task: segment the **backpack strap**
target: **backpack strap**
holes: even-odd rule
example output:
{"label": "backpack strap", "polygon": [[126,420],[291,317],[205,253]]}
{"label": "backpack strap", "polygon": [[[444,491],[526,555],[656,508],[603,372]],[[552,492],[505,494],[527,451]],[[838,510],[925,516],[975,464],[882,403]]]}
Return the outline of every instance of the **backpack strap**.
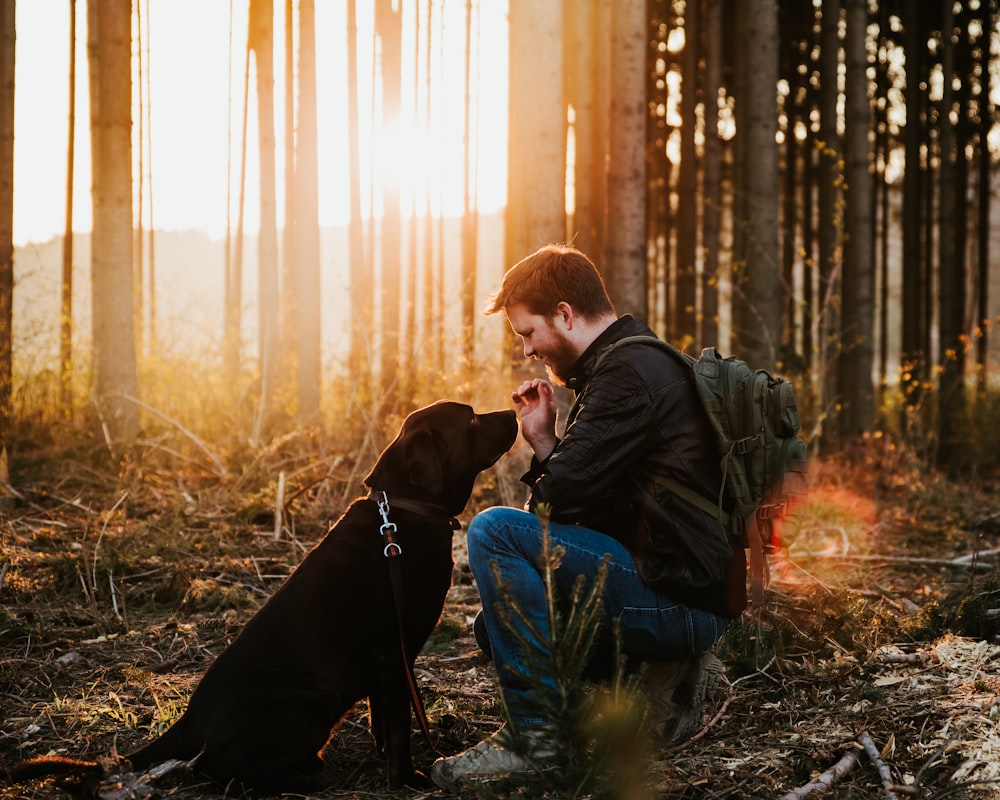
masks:
{"label": "backpack strap", "polygon": [[[723,500],[726,483],[726,469],[733,454],[732,450],[723,460],[723,471],[718,499],[714,502],[695,490],[668,476],[662,470],[654,470],[652,477],[657,484],[671,491],[712,516],[719,521],[721,534],[726,538],[726,532],[730,524],[730,515],[723,509]],[[623,346],[634,344],[641,344],[653,346],[671,355],[685,367],[693,381],[695,359],[664,340],[648,335],[633,335],[614,342],[602,351],[595,362],[592,372],[596,372],[601,363],[613,352]]]}

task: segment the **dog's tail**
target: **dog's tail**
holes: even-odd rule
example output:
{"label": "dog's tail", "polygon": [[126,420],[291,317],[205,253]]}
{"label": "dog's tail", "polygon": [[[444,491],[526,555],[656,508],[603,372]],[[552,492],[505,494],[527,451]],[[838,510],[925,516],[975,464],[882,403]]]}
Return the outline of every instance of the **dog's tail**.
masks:
{"label": "dog's tail", "polygon": [[18,784],[34,779],[53,776],[64,777],[69,777],[83,781],[103,778],[105,774],[105,768],[97,761],[89,761],[60,756],[39,756],[17,763],[7,771],[10,784]]}

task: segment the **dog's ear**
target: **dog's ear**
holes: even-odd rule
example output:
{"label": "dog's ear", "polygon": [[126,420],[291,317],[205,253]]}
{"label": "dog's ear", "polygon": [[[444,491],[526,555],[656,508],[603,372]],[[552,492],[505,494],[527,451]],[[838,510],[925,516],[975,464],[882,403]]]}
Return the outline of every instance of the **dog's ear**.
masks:
{"label": "dog's ear", "polygon": [[445,442],[431,430],[419,430],[406,437],[404,444],[404,454],[409,482],[413,485],[423,489],[434,495],[440,495],[444,488],[443,465]]}

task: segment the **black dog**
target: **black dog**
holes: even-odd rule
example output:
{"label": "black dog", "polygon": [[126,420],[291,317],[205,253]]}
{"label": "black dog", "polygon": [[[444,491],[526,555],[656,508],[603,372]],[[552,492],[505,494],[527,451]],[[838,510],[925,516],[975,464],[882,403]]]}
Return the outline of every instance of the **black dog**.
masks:
{"label": "black dog", "polygon": [[[126,757],[136,771],[170,759],[195,759],[195,770],[221,783],[237,782],[247,788],[274,789],[296,785],[322,768],[321,752],[341,718],[362,698],[369,699],[371,729],[377,748],[386,755],[390,789],[425,781],[412,765],[410,699],[407,671],[440,618],[451,579],[453,518],[465,508],[478,473],[493,464],[512,446],[518,431],[513,410],[477,415],[469,405],[443,401],[411,413],[364,481],[370,496],[357,499],[205,673],[181,718],[165,734]],[[97,763],[42,757],[22,762],[11,770],[11,780],[100,769]],[[400,578],[398,618],[388,561],[397,554]],[[401,638],[398,619],[406,632]]]}

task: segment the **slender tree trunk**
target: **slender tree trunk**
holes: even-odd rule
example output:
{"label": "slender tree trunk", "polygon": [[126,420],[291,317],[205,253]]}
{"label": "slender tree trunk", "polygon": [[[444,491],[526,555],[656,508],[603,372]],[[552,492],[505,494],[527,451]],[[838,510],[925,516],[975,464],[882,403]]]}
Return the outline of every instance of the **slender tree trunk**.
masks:
{"label": "slender tree trunk", "polygon": [[[963,438],[967,427],[965,385],[966,349],[968,328],[966,314],[967,259],[966,255],[968,222],[967,207],[968,162],[966,156],[970,125],[968,115],[971,62],[966,56],[968,44],[960,39],[957,47],[956,37],[969,27],[964,15],[955,21],[952,5],[945,3],[942,9],[941,51],[944,80],[940,113],[941,127],[939,235],[939,323],[940,327],[939,462],[945,469],[956,471],[965,466],[966,459],[964,449],[970,441]],[[952,111],[957,115],[957,125],[951,126]]]}
{"label": "slender tree trunk", "polygon": [[921,196],[920,153],[922,139],[920,114],[921,98],[922,54],[926,44],[921,32],[919,3],[905,3],[902,10],[903,15],[906,81],[904,95],[907,114],[904,135],[905,165],[902,214],[903,220],[902,263],[903,275],[902,320],[902,371],[907,396],[911,404],[917,401],[925,361],[921,333],[923,298],[921,294],[923,253],[921,233],[921,212],[923,201]]}
{"label": "slender tree trunk", "polygon": [[846,18],[845,62],[846,66],[845,151],[847,160],[846,227],[849,256],[844,259],[843,286],[843,304],[840,351],[840,382],[845,398],[841,431],[847,441],[874,428],[873,368],[874,278],[871,243],[873,207],[868,166],[871,162],[868,140],[871,112],[868,98],[867,59],[867,10],[865,0],[845,0]]}
{"label": "slender tree trunk", "polygon": [[92,161],[93,169],[92,306],[94,361],[94,394],[105,438],[116,456],[134,441],[139,425],[138,406],[129,399],[138,395],[134,330],[132,272],[131,88],[131,0],[90,0],[88,7]]}
{"label": "slender tree trunk", "polygon": [[75,173],[76,86],[76,0],[70,0],[69,82],[68,89],[69,104],[67,134],[66,184],[60,314],[60,382],[62,415],[67,419],[72,419],[72,375],[73,361],[72,357],[73,309],[73,224]]}
{"label": "slender tree trunk", "polygon": [[[828,410],[834,405],[837,392],[834,367],[836,363],[839,334],[839,292],[840,282],[842,213],[840,203],[840,186],[842,153],[837,126],[839,51],[839,36],[840,0],[823,0],[820,48],[819,130],[818,207],[817,238],[818,250],[819,302],[815,343],[818,349],[817,394],[820,409]],[[829,429],[824,432],[831,437],[835,437],[836,430]]]}
{"label": "slender tree trunk", "polygon": [[[229,386],[235,388],[238,384],[241,360],[243,261],[246,184],[247,140],[249,105],[249,75],[251,48],[250,36],[248,32],[244,60],[242,118],[241,122],[238,203],[235,236],[227,229],[227,270],[225,292],[223,359]],[[232,246],[228,245],[231,238]]]}
{"label": "slender tree trunk", "polygon": [[574,209],[570,238],[579,249],[586,253],[599,264],[604,264],[604,232],[608,122],[608,24],[610,8],[606,0],[564,0],[564,21],[567,27],[565,56],[567,102],[573,106],[575,154],[574,171]]}
{"label": "slender tree trunk", "polygon": [[13,259],[14,106],[15,92],[15,0],[0,0],[0,479],[9,480],[8,447],[11,441],[12,347]]}
{"label": "slender tree trunk", "polygon": [[353,375],[371,375],[368,345],[373,339],[372,321],[372,276],[366,259],[364,229],[361,206],[360,123],[358,88],[359,63],[358,55],[357,0],[347,0],[348,123],[350,220],[349,225],[349,274],[352,317],[350,327],[349,363]]}
{"label": "slender tree trunk", "polygon": [[992,3],[983,10],[983,34],[980,43],[980,91],[978,97],[979,130],[978,135],[978,151],[977,252],[978,272],[977,276],[978,300],[976,323],[978,334],[976,341],[977,388],[979,395],[984,395],[987,387],[988,359],[989,301],[990,248],[991,167],[992,159],[989,144],[989,135],[995,121],[993,104],[989,100],[991,91],[990,62],[990,32],[997,28],[997,3]]}
{"label": "slender tree trunk", "polygon": [[744,10],[745,40],[754,43],[753,48],[744,48],[746,59],[742,66],[746,78],[744,119],[745,155],[744,170],[745,211],[738,223],[745,232],[746,264],[738,282],[734,286],[734,331],[743,358],[756,367],[774,369],[780,344],[781,310],[778,215],[778,173],[776,136],[777,120],[777,53],[778,43],[777,12],[770,0],[750,0]]}
{"label": "slender tree trunk", "polygon": [[156,273],[155,220],[154,212],[151,108],[152,102],[151,84],[150,33],[151,29],[150,14],[150,0],[145,0],[144,24],[145,28],[145,57],[146,61],[145,78],[146,83],[145,124],[146,157],[149,165],[147,190],[148,208],[148,217],[147,276],[148,342],[150,352],[156,354],[158,345],[157,329],[156,298],[157,294]]}
{"label": "slender tree trunk", "polygon": [[640,0],[616,0],[611,7],[611,70],[608,193],[607,260],[605,278],[612,301],[620,314],[629,313],[645,318],[647,313],[646,230],[646,79],[646,53],[647,37],[645,3]]}
{"label": "slender tree trunk", "polygon": [[296,258],[296,225],[295,104],[295,26],[293,0],[284,0],[284,129],[285,133],[284,152],[284,219],[282,236],[281,305],[279,325],[280,349],[280,385],[289,387],[289,393],[297,396],[299,332],[298,323],[298,268]]}
{"label": "slender tree trunk", "polygon": [[719,338],[719,307],[720,269],[722,182],[722,143],[718,133],[718,98],[722,80],[723,53],[722,48],[722,0],[704,0],[704,22],[702,29],[704,54],[704,104],[705,136],[703,178],[703,240],[704,264],[702,274],[702,346],[717,345]]}
{"label": "slender tree trunk", "polygon": [[684,27],[684,49],[682,55],[680,158],[678,185],[676,288],[676,323],[674,344],[682,349],[693,352],[700,338],[698,330],[699,315],[697,307],[699,194],[697,190],[698,167],[695,142],[697,125],[695,117],[699,94],[698,89],[700,22],[698,11],[699,3],[694,0],[685,4]]}
{"label": "slender tree trunk", "polygon": [[277,230],[276,223],[276,188],[273,61],[274,55],[274,11],[273,0],[252,0],[250,18],[256,70],[258,129],[260,209],[258,247],[258,340],[261,383],[261,410],[264,415],[272,409],[277,381],[279,298]]}
{"label": "slender tree trunk", "polygon": [[318,155],[315,14],[314,0],[299,0],[299,97],[295,168],[296,190],[296,255],[299,275],[298,308],[299,334],[298,385],[298,412],[300,420],[316,420],[320,411],[321,362],[320,353],[320,255],[318,198]]}
{"label": "slender tree trunk", "polygon": [[[383,171],[382,175],[383,205],[381,236],[382,296],[382,329],[381,384],[390,408],[397,400],[400,362],[401,256],[401,219],[399,171],[396,160],[401,157],[398,141],[385,140],[383,147]],[[401,97],[402,69],[401,55],[402,35],[401,10],[395,9],[391,0],[378,0],[376,8],[376,28],[381,44],[382,72],[382,123],[384,132],[398,131],[402,114]]]}
{"label": "slender tree trunk", "polygon": [[473,18],[474,10],[472,0],[466,0],[465,31],[465,57],[464,78],[465,100],[464,133],[464,169],[462,235],[462,288],[463,354],[466,364],[473,365],[475,351],[476,309],[476,278],[478,270],[478,212],[476,202],[477,180],[477,153],[473,143],[474,132],[472,122],[475,109],[472,89],[475,78],[473,74],[472,48],[474,35]]}

